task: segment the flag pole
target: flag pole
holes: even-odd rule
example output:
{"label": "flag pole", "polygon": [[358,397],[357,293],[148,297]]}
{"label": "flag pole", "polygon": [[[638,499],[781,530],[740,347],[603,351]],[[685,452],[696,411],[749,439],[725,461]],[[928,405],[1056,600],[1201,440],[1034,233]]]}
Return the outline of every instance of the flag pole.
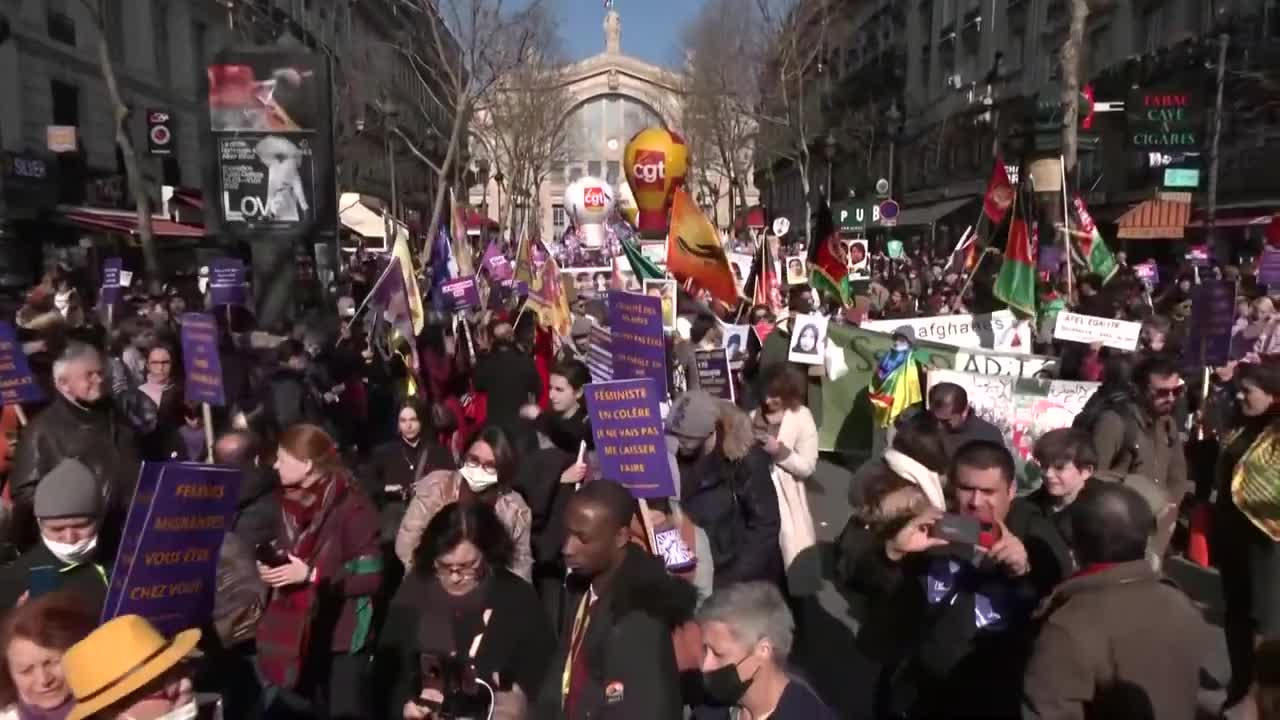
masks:
{"label": "flag pole", "polygon": [[1062,187],[1062,195],[1064,212],[1063,223],[1063,234],[1064,248],[1067,261],[1066,276],[1068,300],[1074,302],[1075,297],[1074,293],[1073,270],[1070,231],[1070,212],[1068,200],[1067,181],[1065,170],[1065,158],[1060,153],[1060,175]]}
{"label": "flag pole", "polygon": [[[963,300],[964,295],[970,287],[986,256],[987,252],[987,248],[982,248],[975,261],[974,268],[970,271],[957,296],[952,305],[953,314],[959,307]],[[974,248],[977,252],[977,247],[981,224],[986,217],[984,211],[980,211],[980,215],[974,227],[979,228],[973,230],[974,238]]]}
{"label": "flag pole", "polygon": [[387,267],[383,272],[367,294],[360,306],[356,309],[349,322],[353,324],[356,319],[367,306],[374,295],[376,291],[387,277],[393,265],[399,265],[399,259],[394,257],[391,264],[390,262]]}

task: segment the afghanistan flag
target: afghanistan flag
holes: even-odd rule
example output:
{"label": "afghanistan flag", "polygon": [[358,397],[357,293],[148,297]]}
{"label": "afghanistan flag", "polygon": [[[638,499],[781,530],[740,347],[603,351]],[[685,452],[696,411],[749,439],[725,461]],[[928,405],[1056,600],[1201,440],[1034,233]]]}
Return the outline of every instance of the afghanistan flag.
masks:
{"label": "afghanistan flag", "polygon": [[851,294],[848,273],[847,259],[837,231],[829,204],[823,199],[819,208],[810,241],[808,260],[810,271],[810,284],[821,294],[834,295],[840,298],[843,305],[849,304]]}
{"label": "afghanistan flag", "polygon": [[998,226],[1002,221],[1013,203],[1015,195],[1015,189],[1007,174],[1002,158],[997,154],[987,190],[984,196],[984,214],[991,222],[993,226]]}
{"label": "afghanistan flag", "polygon": [[1032,233],[1024,220],[1018,218],[1014,207],[1004,259],[993,289],[993,295],[1009,307],[1023,315],[1034,317],[1036,313],[1036,293],[1037,271]]}
{"label": "afghanistan flag", "polygon": [[663,279],[666,275],[664,271],[648,258],[644,254],[631,238],[620,238],[619,243],[625,257],[628,262],[637,281],[642,282],[647,279]]}
{"label": "afghanistan flag", "polygon": [[1076,262],[1088,268],[1089,272],[1099,275],[1105,285],[1114,276],[1119,268],[1113,256],[1090,214],[1082,198],[1076,193],[1072,201],[1075,218],[1080,230],[1069,233],[1072,239],[1071,250]]}

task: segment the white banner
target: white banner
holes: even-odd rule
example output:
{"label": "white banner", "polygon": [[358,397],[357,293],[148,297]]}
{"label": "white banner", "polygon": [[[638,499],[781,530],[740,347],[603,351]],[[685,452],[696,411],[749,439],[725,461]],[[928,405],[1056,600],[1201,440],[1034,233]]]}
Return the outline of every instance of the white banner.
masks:
{"label": "white banner", "polygon": [[964,348],[982,348],[1029,355],[1032,351],[1031,330],[1029,322],[1017,320],[1011,311],[1005,310],[993,313],[978,315],[948,315],[896,320],[880,320],[861,323],[861,328],[878,332],[891,333],[903,326],[911,327],[917,339],[947,344]]}
{"label": "white banner", "polygon": [[1099,342],[1110,348],[1131,352],[1136,349],[1142,327],[1141,323],[1078,314],[1063,311],[1058,314],[1054,332],[1054,339],[1090,344]]}

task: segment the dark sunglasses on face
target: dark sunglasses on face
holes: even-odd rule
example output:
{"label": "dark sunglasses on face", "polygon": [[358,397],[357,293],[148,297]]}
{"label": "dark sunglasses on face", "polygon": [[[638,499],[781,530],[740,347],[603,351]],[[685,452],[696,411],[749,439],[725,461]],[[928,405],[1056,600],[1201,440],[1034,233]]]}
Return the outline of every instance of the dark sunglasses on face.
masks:
{"label": "dark sunglasses on face", "polygon": [[1168,398],[1177,398],[1181,396],[1184,391],[1184,386],[1179,386],[1174,388],[1154,388],[1149,391],[1154,397],[1159,398],[1167,397]]}

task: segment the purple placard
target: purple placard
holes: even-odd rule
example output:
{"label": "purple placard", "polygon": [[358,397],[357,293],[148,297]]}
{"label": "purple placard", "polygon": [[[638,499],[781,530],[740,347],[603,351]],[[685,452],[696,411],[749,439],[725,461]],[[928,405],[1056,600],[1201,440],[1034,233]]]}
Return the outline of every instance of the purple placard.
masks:
{"label": "purple placard", "polygon": [[1191,321],[1188,325],[1185,366],[1199,371],[1200,367],[1224,365],[1230,361],[1232,333],[1234,323],[1236,287],[1235,282],[1223,280],[1205,280],[1193,288]]}
{"label": "purple placard", "polygon": [[676,496],[675,485],[667,455],[660,406],[663,396],[658,385],[650,378],[591,384],[585,387],[585,395],[599,466],[603,478],[621,483],[637,498],[663,498]]}
{"label": "purple placard", "polygon": [[28,360],[18,339],[15,327],[8,322],[0,321],[0,405],[12,405],[24,403],[37,403],[45,400],[45,395],[30,369]]}
{"label": "purple placard", "polygon": [[146,522],[147,516],[158,481],[167,463],[157,462],[143,462],[126,518],[126,522],[111,574],[106,600],[103,607],[101,621],[103,622],[117,615],[125,582]]}
{"label": "purple placard", "polygon": [[727,351],[724,349],[695,351],[695,357],[699,383],[699,388],[708,392],[712,395],[732,402],[736,401],[731,370]]}
{"label": "purple placard", "polygon": [[491,280],[501,282],[514,278],[514,272],[510,262],[502,253],[496,242],[491,242],[482,257],[481,264],[482,269],[487,272]]}
{"label": "purple placard", "polygon": [[1056,273],[1060,268],[1062,257],[1062,248],[1058,246],[1043,245],[1039,248],[1038,263],[1038,270],[1045,272]]}
{"label": "purple placard", "polygon": [[1136,277],[1140,279],[1147,287],[1149,291],[1152,290],[1159,285],[1159,268],[1153,259],[1133,266],[1133,270]]}
{"label": "purple placard", "polygon": [[122,258],[114,257],[105,259],[102,266],[102,278],[101,301],[103,305],[110,306],[118,305],[122,301],[123,289],[121,282],[121,271],[123,267]]}
{"label": "purple placard", "polygon": [[1184,257],[1194,265],[1204,267],[1210,265],[1210,253],[1207,245],[1189,246]]}
{"label": "purple placard", "polygon": [[1266,245],[1263,250],[1259,260],[1258,273],[1258,282],[1271,288],[1280,286],[1280,250]]}
{"label": "purple placard", "polygon": [[240,260],[232,258],[216,258],[209,263],[209,286],[210,301],[213,306],[226,305],[246,305],[247,292],[246,275],[245,267]]}
{"label": "purple placard", "polygon": [[446,282],[441,285],[441,290],[448,310],[453,312],[480,307],[480,301],[479,292],[474,276],[468,276],[455,279]]}
{"label": "purple placard", "polygon": [[185,399],[189,402],[201,402],[216,406],[225,406],[225,400],[218,348],[218,328],[212,315],[201,313],[185,313],[181,320],[181,339],[185,376]]}
{"label": "purple placard", "polygon": [[611,289],[608,294],[608,315],[611,334],[611,348],[614,380],[649,378],[655,381],[657,387],[667,389],[666,348],[662,314],[661,298]]}
{"label": "purple placard", "polygon": [[[138,531],[127,556],[124,547],[117,557],[103,620],[125,614],[137,614],[146,618],[164,634],[169,635],[207,623],[213,610],[218,559],[225,534],[230,527],[239,497],[241,471],[231,467],[190,463],[158,463],[150,501],[144,505],[136,501],[131,506],[125,525]],[[144,517],[140,523],[134,519],[135,514]]]}

